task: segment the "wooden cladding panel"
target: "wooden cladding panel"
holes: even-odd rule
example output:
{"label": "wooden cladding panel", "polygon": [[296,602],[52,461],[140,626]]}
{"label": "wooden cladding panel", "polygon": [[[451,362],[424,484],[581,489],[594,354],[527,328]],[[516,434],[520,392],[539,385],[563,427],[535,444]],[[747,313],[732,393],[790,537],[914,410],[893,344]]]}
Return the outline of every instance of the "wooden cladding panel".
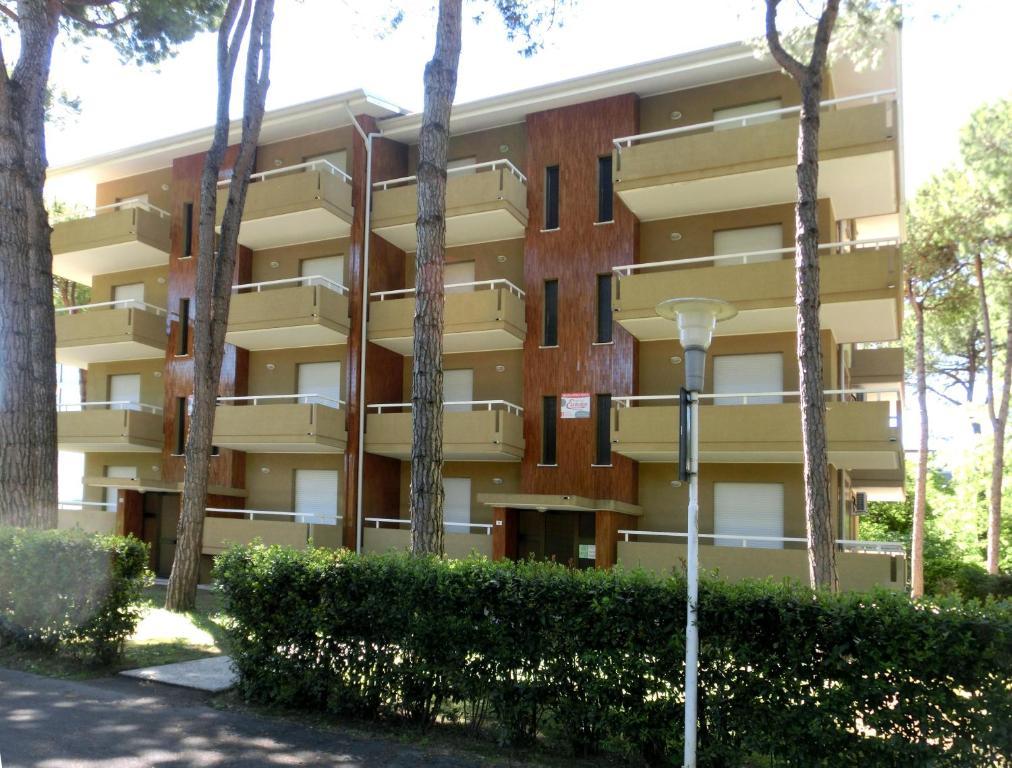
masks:
{"label": "wooden cladding panel", "polygon": [[[616,197],[614,201],[614,223],[594,225],[598,214],[598,158],[611,154],[613,137],[637,133],[637,98],[631,94],[529,115],[527,119],[527,162],[529,223],[525,241],[524,270],[528,332],[524,348],[524,426],[527,449],[522,464],[522,492],[544,494],[573,494],[635,503],[637,494],[637,464],[613,453],[611,467],[594,467],[594,418],[558,421],[557,467],[538,467],[541,454],[541,397],[569,392],[622,395],[635,392],[637,341],[616,323],[612,344],[595,345],[597,275],[610,273],[613,266],[636,262],[638,229],[635,218]],[[558,279],[558,348],[542,349],[544,280]],[[544,185],[545,167],[560,165],[560,196],[559,229],[542,233],[544,214]]]}
{"label": "wooden cladding panel", "polygon": [[[363,290],[364,270],[365,214],[369,192],[366,187],[367,159],[365,143],[356,131],[351,155],[352,195],[354,210],[347,263],[350,321],[347,342],[346,386],[347,398],[347,442],[344,457],[345,473],[342,536],[344,546],[353,549],[356,545],[357,482],[359,454],[359,421],[362,408],[370,402],[402,402],[402,356],[370,343],[367,349],[368,374],[365,393],[360,392],[361,348],[366,333],[362,325],[362,302],[368,300],[368,292],[403,288],[405,257],[403,252],[371,233],[368,291]],[[363,511],[366,516],[399,517],[400,489],[400,461],[365,453],[363,464]],[[378,181],[407,175],[407,146],[385,139],[373,138],[372,179]],[[358,122],[367,133],[376,130],[375,119],[358,115]]]}
{"label": "wooden cladding panel", "polygon": [[[180,298],[190,298],[190,328],[195,310],[196,265],[198,257],[200,178],[204,163],[204,153],[175,159],[172,168],[170,250],[168,286],[168,310],[173,313],[178,311]],[[169,337],[164,372],[164,442],[162,460],[162,476],[166,481],[181,482],[184,476],[184,459],[174,455],[176,427],[176,398],[193,395],[193,379],[192,336],[185,356],[177,355],[179,324],[178,318],[169,322]],[[223,396],[241,396],[247,393],[249,352],[226,343],[218,392]],[[219,455],[211,460],[210,484],[224,487],[243,488],[245,484],[245,453],[222,448]],[[248,248],[239,247],[234,282],[250,282],[252,253]],[[184,259],[186,226],[185,209],[187,202],[193,205],[190,251],[194,256]],[[230,168],[237,153],[237,147],[230,147],[226,154],[223,168]]]}

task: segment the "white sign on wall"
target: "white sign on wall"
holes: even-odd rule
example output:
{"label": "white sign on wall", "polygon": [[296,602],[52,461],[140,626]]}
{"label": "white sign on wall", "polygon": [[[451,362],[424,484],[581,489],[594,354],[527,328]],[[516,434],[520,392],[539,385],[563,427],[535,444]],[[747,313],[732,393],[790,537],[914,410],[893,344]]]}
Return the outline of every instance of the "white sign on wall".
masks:
{"label": "white sign on wall", "polygon": [[560,398],[561,402],[561,419],[583,419],[590,418],[590,393],[563,393]]}

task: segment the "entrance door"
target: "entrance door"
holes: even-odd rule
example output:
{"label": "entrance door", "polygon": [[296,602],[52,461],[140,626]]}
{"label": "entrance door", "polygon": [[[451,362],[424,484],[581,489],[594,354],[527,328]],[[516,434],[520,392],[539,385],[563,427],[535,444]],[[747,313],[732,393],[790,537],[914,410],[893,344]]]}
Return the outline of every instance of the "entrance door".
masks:
{"label": "entrance door", "polygon": [[141,403],[141,383],[139,374],[118,374],[109,376],[109,401],[117,404],[109,407],[113,409],[128,409],[130,403]]}
{"label": "entrance door", "polygon": [[[777,393],[783,391],[783,353],[769,353],[767,354],[725,355],[714,357],[714,394],[732,394],[757,392]],[[766,395],[747,398],[747,404],[771,404],[784,402],[782,395]],[[739,405],[745,403],[745,397],[719,398],[714,401],[716,405]]]}
{"label": "entrance door", "polygon": [[341,386],[341,364],[338,360],[329,362],[305,363],[298,364],[298,395],[317,395],[322,398],[326,398],[336,403],[340,400]]}
{"label": "entrance door", "polygon": [[[714,485],[714,533],[718,536],[725,534],[735,535],[739,538],[714,539],[716,546],[742,546],[742,536],[783,537],[784,499],[784,485],[777,483],[750,483],[718,482]],[[746,540],[747,547],[763,548],[783,548],[783,542]]]}
{"label": "entrance door", "polygon": [[[474,400],[473,391],[473,369],[444,370],[444,402],[467,403]],[[447,412],[463,412],[472,410],[471,405],[446,405],[444,409]]]}

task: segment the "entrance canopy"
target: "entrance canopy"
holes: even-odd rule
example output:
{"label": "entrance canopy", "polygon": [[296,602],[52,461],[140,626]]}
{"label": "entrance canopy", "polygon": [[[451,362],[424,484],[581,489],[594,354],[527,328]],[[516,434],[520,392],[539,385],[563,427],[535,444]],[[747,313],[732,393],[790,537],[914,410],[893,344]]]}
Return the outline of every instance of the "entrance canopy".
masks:
{"label": "entrance canopy", "polygon": [[486,493],[478,495],[478,502],[490,507],[518,509],[531,509],[540,511],[555,510],[586,511],[590,512],[607,511],[636,516],[643,516],[643,510],[640,506],[612,499],[595,499],[574,495],[563,495],[508,493]]}

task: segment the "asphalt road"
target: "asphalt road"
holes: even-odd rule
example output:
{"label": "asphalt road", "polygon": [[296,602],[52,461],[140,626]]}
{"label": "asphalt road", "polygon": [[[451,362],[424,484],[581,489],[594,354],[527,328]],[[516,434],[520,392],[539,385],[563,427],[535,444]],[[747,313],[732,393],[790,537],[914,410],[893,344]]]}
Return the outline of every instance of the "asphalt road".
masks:
{"label": "asphalt road", "polygon": [[203,694],[122,678],[85,682],[57,680],[0,668],[0,767],[5,768],[138,768],[152,766],[337,766],[353,768],[428,766],[435,768],[470,768],[489,764],[479,758],[423,748],[368,735],[314,727],[240,711],[222,711],[208,706]]}

